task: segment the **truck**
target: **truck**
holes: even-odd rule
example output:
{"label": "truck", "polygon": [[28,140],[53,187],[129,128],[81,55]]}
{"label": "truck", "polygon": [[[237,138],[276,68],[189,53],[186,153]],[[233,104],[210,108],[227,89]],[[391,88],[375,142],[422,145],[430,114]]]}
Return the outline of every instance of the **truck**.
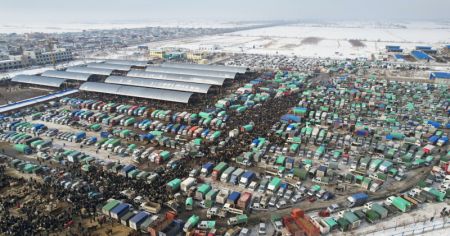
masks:
{"label": "truck", "polygon": [[205,164],[204,164],[201,169],[201,175],[204,176],[208,176],[210,174],[214,167],[213,163],[209,162]]}
{"label": "truck", "polygon": [[227,203],[234,204],[236,204],[241,195],[240,192],[237,192],[235,191],[233,192],[229,195],[227,199]]}
{"label": "truck", "polygon": [[77,143],[82,141],[82,139],[86,138],[86,132],[80,131],[82,132],[77,132],[77,133],[73,135],[72,140],[76,142],[77,142]]}
{"label": "truck", "polygon": [[244,173],[240,179],[239,184],[240,187],[244,187],[244,188],[248,186],[255,177],[256,176],[254,172],[250,171],[248,171]]}
{"label": "truck", "polygon": [[354,195],[348,197],[347,199],[349,203],[349,207],[355,207],[363,205],[368,199],[368,195],[362,192],[358,192],[360,193],[352,194]]}
{"label": "truck", "polygon": [[177,220],[173,220],[167,227],[163,229],[159,232],[159,236],[169,236],[178,235],[183,231],[184,223],[182,220],[176,219]]}
{"label": "truck", "polygon": [[190,187],[194,186],[197,182],[195,178],[191,177],[189,177],[185,179],[181,184],[181,190],[185,192],[187,192],[188,191]]}
{"label": "truck", "polygon": [[120,204],[113,208],[110,213],[111,217],[117,220],[121,219],[119,218],[121,217],[129,211],[130,207],[130,205],[125,203],[120,203]]}
{"label": "truck", "polygon": [[158,214],[161,210],[161,204],[155,202],[147,201],[148,202],[144,202],[140,205],[140,209],[144,210],[153,214]]}
{"label": "truck", "polygon": [[196,227],[200,219],[200,217],[196,215],[192,215],[187,221],[184,226],[183,229],[183,231],[187,233],[195,227]]}
{"label": "truck", "polygon": [[405,212],[409,211],[411,209],[412,203],[408,201],[401,197],[395,197],[392,201],[392,205],[402,212],[404,213]]}
{"label": "truck", "polygon": [[295,219],[291,216],[287,215],[289,216],[284,216],[282,219],[282,221],[284,225],[288,231],[291,235],[305,235],[305,232],[301,229],[299,225],[296,224]]}
{"label": "truck", "polygon": [[19,152],[24,154],[28,155],[32,153],[32,150],[28,145],[24,144],[16,144],[15,146],[14,144],[14,149]]}
{"label": "truck", "polygon": [[244,192],[239,199],[237,204],[238,208],[243,210],[245,211],[248,207],[252,197],[252,194],[249,192]]}
{"label": "truck", "polygon": [[238,215],[234,217],[229,218],[227,221],[227,225],[232,226],[242,224],[246,224],[248,221],[248,216],[244,214],[240,215]]}
{"label": "truck", "polygon": [[109,199],[106,204],[102,207],[102,213],[105,215],[110,216],[110,214],[111,210],[121,203],[119,200],[113,199]]}
{"label": "truck", "polygon": [[220,204],[225,204],[227,201],[228,197],[230,193],[230,191],[226,189],[222,189],[216,197],[216,202]]}
{"label": "truck", "polygon": [[273,193],[277,191],[279,188],[281,184],[281,179],[277,177],[274,177],[270,182],[268,186],[268,191]]}
{"label": "truck", "polygon": [[312,223],[319,229],[321,234],[326,234],[330,232],[330,227],[325,221],[323,218],[317,216],[313,216],[312,218],[311,216],[311,223]]}
{"label": "truck", "polygon": [[388,215],[388,210],[380,205],[381,204],[375,203],[374,202],[370,208],[370,209],[374,211],[379,215],[381,219],[386,218]]}
{"label": "truck", "polygon": [[158,236],[160,231],[167,227],[168,226],[173,222],[177,215],[176,213],[172,211],[168,211],[162,218],[159,218],[150,223],[146,228],[147,229],[142,231],[150,233],[151,236]]}
{"label": "truck", "polygon": [[203,184],[198,188],[196,193],[195,195],[195,199],[198,200],[204,200],[206,195],[212,188],[210,185],[205,183],[206,184]]}
{"label": "truck", "polygon": [[241,176],[243,175],[244,171],[243,169],[239,168],[237,169],[231,174],[230,181],[231,184],[236,184],[234,185],[238,184],[238,182]]}
{"label": "truck", "polygon": [[217,166],[215,166],[212,172],[212,178],[213,180],[217,180],[228,167],[228,164],[224,162],[220,162]]}
{"label": "truck", "polygon": [[176,178],[172,180],[166,184],[166,187],[169,192],[174,192],[180,189],[181,181],[180,179]]}
{"label": "truck", "polygon": [[231,175],[235,170],[236,168],[231,166],[227,168],[222,174],[220,178],[220,181],[226,183],[230,180]]}
{"label": "truck", "polygon": [[141,224],[149,217],[150,217],[150,214],[144,211],[142,211],[138,213],[129,220],[129,226],[133,229],[139,231],[140,229]]}
{"label": "truck", "polygon": [[306,235],[311,236],[320,236],[320,231],[311,221],[310,217],[304,214],[304,211],[298,208],[294,208],[291,212],[291,216],[295,221],[297,225],[298,225],[304,230]]}

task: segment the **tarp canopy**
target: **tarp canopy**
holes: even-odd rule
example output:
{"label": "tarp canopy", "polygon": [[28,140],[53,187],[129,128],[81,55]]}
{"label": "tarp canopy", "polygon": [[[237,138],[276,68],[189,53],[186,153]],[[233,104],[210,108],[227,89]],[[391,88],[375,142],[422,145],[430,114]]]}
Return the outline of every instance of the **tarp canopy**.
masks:
{"label": "tarp canopy", "polygon": [[151,99],[167,101],[183,103],[188,103],[192,93],[188,92],[173,91],[167,90],[129,86],[124,85],[108,84],[93,82],[86,82],[80,86],[80,90],[83,91],[103,93],[134,97],[137,97]]}

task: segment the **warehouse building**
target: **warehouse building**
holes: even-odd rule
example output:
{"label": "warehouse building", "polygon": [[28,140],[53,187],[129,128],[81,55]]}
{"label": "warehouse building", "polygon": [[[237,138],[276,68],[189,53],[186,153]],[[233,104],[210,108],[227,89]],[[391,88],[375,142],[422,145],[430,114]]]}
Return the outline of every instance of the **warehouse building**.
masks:
{"label": "warehouse building", "polygon": [[414,50],[412,51],[411,52],[411,56],[415,58],[416,60],[421,61],[429,61],[433,59],[433,58],[424,52],[419,50]]}
{"label": "warehouse building", "polygon": [[450,72],[431,72],[430,75],[429,79],[431,80],[435,80],[436,83],[450,85]]}

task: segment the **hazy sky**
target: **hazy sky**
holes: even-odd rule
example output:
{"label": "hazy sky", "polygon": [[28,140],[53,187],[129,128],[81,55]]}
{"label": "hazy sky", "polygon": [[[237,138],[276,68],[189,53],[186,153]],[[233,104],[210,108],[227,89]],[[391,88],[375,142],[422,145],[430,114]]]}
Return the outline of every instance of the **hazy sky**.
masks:
{"label": "hazy sky", "polygon": [[290,20],[298,19],[349,20],[425,20],[430,19],[449,20],[450,0],[69,0],[0,0],[0,24],[29,23],[47,23],[51,22],[66,23],[112,23],[137,22],[155,20],[178,20],[182,19],[191,20]]}

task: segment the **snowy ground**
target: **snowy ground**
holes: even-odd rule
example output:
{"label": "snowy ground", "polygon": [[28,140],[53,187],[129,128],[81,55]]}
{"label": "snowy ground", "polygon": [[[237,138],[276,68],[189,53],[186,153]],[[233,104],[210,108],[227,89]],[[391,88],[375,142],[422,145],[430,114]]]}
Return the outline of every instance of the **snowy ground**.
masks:
{"label": "snowy ground", "polygon": [[[439,48],[446,44],[450,43],[450,25],[428,22],[418,22],[416,23],[392,24],[354,23],[326,24],[299,24],[269,27],[235,32],[221,35],[200,37],[189,40],[177,40],[158,45],[160,47],[176,47],[194,50],[199,49],[203,45],[211,45],[216,44],[221,47],[216,51],[236,53],[274,54],[293,55],[309,57],[353,58],[358,57],[369,57],[380,52],[385,52],[385,45],[399,45],[405,49],[410,50],[419,45],[425,45]],[[360,47],[353,46],[348,40],[354,40],[364,45]]]}

